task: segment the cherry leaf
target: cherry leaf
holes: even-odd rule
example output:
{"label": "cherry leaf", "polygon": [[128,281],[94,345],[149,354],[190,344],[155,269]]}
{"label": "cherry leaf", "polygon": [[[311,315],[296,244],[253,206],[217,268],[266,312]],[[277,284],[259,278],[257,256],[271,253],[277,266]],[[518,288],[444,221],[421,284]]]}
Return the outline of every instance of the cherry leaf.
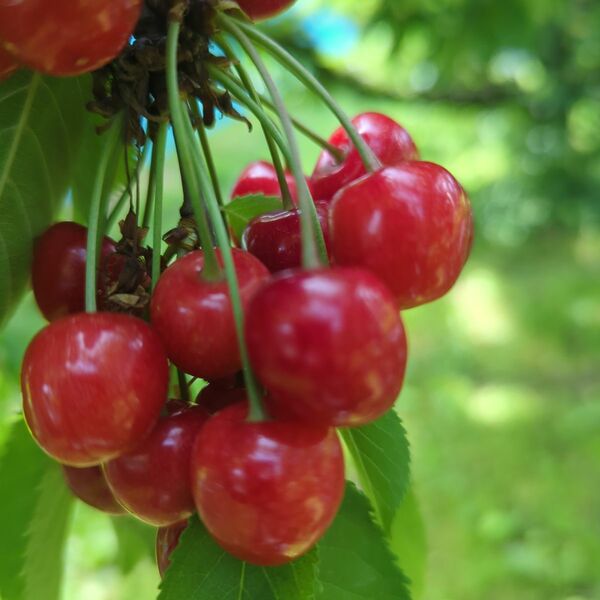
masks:
{"label": "cherry leaf", "polygon": [[228,218],[229,224],[236,239],[240,240],[245,229],[249,223],[253,219],[266,213],[281,210],[283,209],[281,198],[272,196],[256,195],[249,195],[236,198],[224,207],[224,211]]}

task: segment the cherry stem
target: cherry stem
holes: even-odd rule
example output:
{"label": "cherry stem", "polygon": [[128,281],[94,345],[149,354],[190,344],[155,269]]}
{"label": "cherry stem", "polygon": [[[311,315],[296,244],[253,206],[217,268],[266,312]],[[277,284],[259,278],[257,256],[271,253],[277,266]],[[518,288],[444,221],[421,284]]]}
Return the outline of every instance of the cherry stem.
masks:
{"label": "cherry stem", "polygon": [[153,208],[153,242],[152,265],[151,269],[152,277],[152,289],[154,289],[161,275],[161,255],[162,233],[163,198],[164,184],[164,176],[167,132],[168,128],[167,123],[161,123],[154,143],[152,161],[154,168],[154,177],[155,183],[153,197],[154,195]]}
{"label": "cherry stem", "polygon": [[198,229],[198,233],[204,253],[204,266],[202,270],[202,278],[207,281],[214,281],[220,279],[222,274],[213,245],[212,236],[206,214],[201,201],[201,190],[195,169],[190,140],[186,128],[186,122],[189,126],[189,119],[182,107],[178,81],[178,70],[177,53],[180,23],[175,21],[171,21],[168,28],[167,39],[167,59],[166,72],[169,106],[176,144],[184,181],[184,189],[188,190]]}
{"label": "cherry stem", "polygon": [[381,163],[372,150],[356,129],[351,120],[332,96],[313,74],[276,42],[253,26],[239,20],[234,19],[238,26],[253,40],[260,45],[307,87],[321,99],[336,116],[347,133],[360,155],[367,172],[373,172],[382,167]]}
{"label": "cherry stem", "polygon": [[105,144],[95,177],[90,204],[86,249],[85,288],[85,304],[86,312],[92,313],[97,311],[97,273],[100,244],[101,246],[103,217],[112,184],[114,180],[114,170],[110,182],[108,178],[109,164],[114,153],[117,149],[121,133],[121,119],[117,118],[113,123]]}
{"label": "cherry stem", "polygon": [[310,211],[316,211],[304,174],[301,162],[299,149],[292,122],[284,103],[283,99],[261,57],[248,38],[240,28],[226,16],[219,15],[218,19],[223,28],[235,37],[257,68],[271,96],[288,142],[291,158],[290,165],[298,190],[301,224],[302,250],[302,265],[307,269],[320,267],[321,263],[316,238],[318,232],[322,233],[320,226],[316,228]]}
{"label": "cherry stem", "polygon": [[151,159],[146,198],[142,222],[143,227],[146,228],[149,226],[151,213],[153,215],[153,209],[155,196],[156,178],[156,164],[157,156],[154,144]]}
{"label": "cherry stem", "polygon": [[215,233],[228,285],[245,382],[250,405],[249,420],[253,422],[264,421],[266,417],[258,385],[251,367],[246,343],[244,335],[244,316],[238,279],[227,229],[222,218],[221,210],[213,189],[209,182],[209,174],[198,138],[194,135],[192,126],[188,119],[186,126],[197,173],[197,177]]}
{"label": "cherry stem", "polygon": [[[266,127],[261,124],[264,136],[273,162],[282,196],[282,200],[284,209],[289,210],[293,209],[294,205],[276,144]],[[232,61],[239,76],[241,84],[245,87],[253,100],[259,105],[265,102],[265,97],[261,98],[252,82],[251,78],[242,64],[240,63],[228,42],[222,36],[218,36],[217,41],[220,46],[229,60]]]}

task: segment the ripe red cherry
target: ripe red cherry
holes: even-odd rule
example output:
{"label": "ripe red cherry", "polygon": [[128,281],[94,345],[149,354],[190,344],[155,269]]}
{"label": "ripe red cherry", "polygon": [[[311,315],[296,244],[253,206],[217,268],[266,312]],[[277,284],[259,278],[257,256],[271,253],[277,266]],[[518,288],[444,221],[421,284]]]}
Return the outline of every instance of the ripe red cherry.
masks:
{"label": "ripe red cherry", "polygon": [[81,468],[62,466],[64,478],[69,488],[74,495],[88,505],[101,511],[110,514],[116,515],[125,513],[124,509],[115,499],[107,484],[104,475],[100,466]]}
{"label": "ripe red cherry", "polygon": [[1,40],[0,43],[0,82],[6,79],[18,68],[18,64],[14,57],[7,52],[2,46]]}
{"label": "ripe red cherry", "polygon": [[143,521],[155,526],[163,526],[170,525],[191,516],[195,509],[189,479],[191,452],[194,440],[201,428],[208,418],[208,414],[200,407],[191,407],[186,410],[161,417],[151,434],[132,450],[105,464],[104,471],[109,486],[117,500],[131,513]]}
{"label": "ripe red cherry", "polygon": [[[321,153],[311,178],[311,184],[315,200],[330,201],[338,190],[367,173],[359,154],[343,128],[338,128],[328,141],[341,150],[344,156],[343,162],[339,162],[326,150]],[[364,113],[353,118],[353,123],[358,131],[385,167],[400,164],[407,160],[417,160],[420,155],[409,133],[400,125],[392,119],[382,114],[376,113]]]}
{"label": "ripe red cherry", "polygon": [[77,2],[70,0],[0,0],[0,35],[7,49],[23,63],[38,71],[57,76],[71,76],[95,70],[114,59],[127,42],[140,16],[142,0],[89,0]]}
{"label": "ripe red cherry", "polygon": [[[302,248],[301,235],[300,212],[297,208],[290,211],[279,211],[265,214],[254,219],[248,226],[244,232],[242,242],[245,249],[255,256],[273,273],[288,269],[299,268],[301,264]],[[329,248],[329,237],[328,204],[320,202],[316,206],[327,247]]]}
{"label": "ripe red cherry", "polygon": [[162,578],[170,564],[170,556],[178,544],[181,536],[188,524],[188,520],[184,520],[169,526],[159,528],[157,532],[156,543],[156,560],[160,575]]}
{"label": "ripe red cherry", "polygon": [[382,279],[392,292],[400,308],[405,309],[435,300],[445,294],[456,281],[468,257],[473,237],[473,225],[470,204],[464,190],[451,174],[437,164],[423,162],[409,162],[399,166],[382,169],[349,185],[337,194],[331,206],[331,232],[333,253],[337,264],[359,266],[369,269]]}
{"label": "ripe red cherry", "polygon": [[[32,267],[32,286],[36,301],[43,315],[50,321],[66,315],[81,312],[85,309],[85,276],[87,228],[72,222],[59,222],[47,229],[35,243]],[[108,237],[104,237],[101,250],[100,271],[108,258],[116,249],[115,242]],[[99,290],[103,281],[99,281]]]}
{"label": "ripe red cherry", "polygon": [[243,386],[243,377],[240,382],[238,375],[220,380],[213,381],[201,390],[195,402],[210,414],[214,414],[227,407],[245,400],[246,396],[246,392]]}
{"label": "ripe red cherry", "polygon": [[249,304],[246,321],[246,337],[251,361],[257,375],[269,394],[270,411],[274,417],[298,419],[338,426],[356,426],[370,422],[391,408],[402,386],[407,356],[406,340],[403,326],[392,297],[384,285],[369,272],[357,269],[335,268],[310,271],[290,271],[279,275],[262,287]]}
{"label": "ripe red cherry", "polygon": [[[224,377],[240,370],[241,362],[227,282],[224,278],[212,283],[203,280],[204,253],[197,250],[178,260],[163,273],[154,291],[151,302],[151,316],[152,324],[163,340],[169,357],[180,369],[197,377],[210,380]],[[269,274],[267,269],[253,255],[234,248],[233,255],[242,301],[244,306]]]}
{"label": "ripe red cherry", "polygon": [[108,313],[81,313],[52,322],[34,337],[24,356],[21,379],[25,418],[33,436],[44,451],[61,463],[82,467],[95,465],[122,454],[150,433],[158,418],[166,397],[168,386],[168,364],[160,339],[146,323],[139,319],[125,315]]}
{"label": "ripe red cherry", "polygon": [[323,534],[335,516],[344,491],[344,468],[342,451],[335,430],[307,424],[275,422],[250,423],[246,419],[248,410],[246,404],[239,404],[225,409],[211,417],[196,440],[192,460],[192,476],[194,495],[200,516],[209,531],[222,547],[240,559],[257,565],[271,566],[286,563],[307,552]]}
{"label": "ripe red cherry", "polygon": [[297,0],[237,0],[238,4],[249,17],[254,20],[260,20],[272,17],[288,9]]}

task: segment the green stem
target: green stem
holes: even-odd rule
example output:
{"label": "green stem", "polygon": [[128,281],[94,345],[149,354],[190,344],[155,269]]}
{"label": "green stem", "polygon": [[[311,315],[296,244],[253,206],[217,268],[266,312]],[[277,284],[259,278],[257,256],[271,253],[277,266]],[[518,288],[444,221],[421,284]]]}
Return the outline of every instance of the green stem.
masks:
{"label": "green stem", "polygon": [[156,165],[157,155],[155,146],[154,145],[151,159],[146,198],[142,221],[142,225],[144,228],[148,228],[150,221],[150,217],[153,213],[153,207],[155,195],[156,177]]}
{"label": "green stem", "polygon": [[173,21],[169,23],[167,38],[167,66],[166,70],[169,106],[177,148],[185,184],[189,191],[189,198],[193,206],[198,232],[204,253],[204,265],[201,276],[208,281],[213,281],[221,278],[221,269],[218,263],[206,214],[201,202],[201,192],[195,169],[190,140],[186,133],[186,121],[189,125],[189,119],[182,109],[178,80],[178,72],[177,53],[180,23]]}
{"label": "green stem", "polygon": [[153,225],[152,280],[152,289],[154,290],[161,273],[161,255],[162,233],[163,196],[164,186],[164,177],[166,146],[166,140],[168,128],[168,123],[162,123],[159,127],[153,150],[153,162],[155,170],[154,204]]}
{"label": "green stem", "polygon": [[219,21],[223,28],[233,35],[252,60],[264,81],[272,98],[283,127],[290,149],[291,159],[290,166],[298,189],[301,223],[302,251],[302,263],[305,268],[317,268],[321,266],[316,237],[319,232],[323,235],[320,227],[315,228],[315,224],[310,212],[316,210],[303,172],[298,144],[295,135],[292,122],[285,106],[283,99],[259,54],[243,31],[232,21],[228,17],[220,16]]}
{"label": "green stem", "polygon": [[190,400],[189,387],[185,375],[183,371],[177,368],[178,385],[179,389],[179,396],[182,401],[189,404]]}
{"label": "green stem", "polygon": [[85,284],[85,303],[86,311],[91,313],[96,312],[97,308],[96,298],[97,294],[97,270],[100,244],[102,236],[102,227],[105,205],[109,195],[104,193],[105,189],[110,189],[112,183],[107,181],[110,160],[117,146],[121,132],[121,119],[117,118],[113,124],[107,138],[96,174],[92,191],[88,224],[86,255]]}
{"label": "green stem", "polygon": [[[347,115],[323,85],[303,65],[276,42],[253,26],[236,19],[237,24],[249,37],[260,45],[301,81],[323,101],[337,117],[360,154],[365,167],[369,173],[381,168],[381,163],[369,146],[356,129]],[[230,21],[232,17],[226,17],[221,19],[221,23],[226,19]]]}

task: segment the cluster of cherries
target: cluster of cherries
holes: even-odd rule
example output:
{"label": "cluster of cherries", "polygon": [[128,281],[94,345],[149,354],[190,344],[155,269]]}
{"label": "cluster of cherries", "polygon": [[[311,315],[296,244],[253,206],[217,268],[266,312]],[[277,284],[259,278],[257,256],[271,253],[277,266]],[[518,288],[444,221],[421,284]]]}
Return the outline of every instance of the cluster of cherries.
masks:
{"label": "cluster of cherries", "polygon": [[[149,310],[140,317],[111,311],[110,296],[126,265],[112,239],[104,238],[97,277],[99,313],[83,313],[87,230],[73,223],[56,223],[40,237],[35,248],[32,281],[37,304],[51,323],[33,339],[23,360],[22,379],[25,418],[35,439],[46,452],[62,464],[71,490],[86,503],[113,514],[125,511],[159,528],[157,543],[158,565],[163,572],[188,517],[196,511],[217,542],[236,557],[260,565],[280,565],[305,553],[329,527],[341,501],[345,482],[343,456],[335,428],[360,426],[372,422],[391,408],[402,387],[407,355],[406,338],[399,311],[437,299],[452,287],[468,257],[473,233],[470,204],[460,184],[441,166],[419,160],[416,146],[404,128],[383,114],[367,113],[354,118],[354,124],[383,166],[369,174],[343,129],[335,132],[329,140],[344,157],[339,161],[324,150],[309,181],[319,212],[332,267],[301,269],[300,214],[297,208],[262,215],[250,222],[239,246],[232,249],[245,317],[245,336],[251,365],[262,387],[268,420],[250,421],[229,289],[224,279],[206,279],[203,275],[205,255],[201,249],[191,251],[164,269],[150,298]],[[274,169],[266,163],[255,163],[244,171],[232,195],[282,195]],[[192,404],[168,398],[169,362],[189,376],[209,382]]]}

